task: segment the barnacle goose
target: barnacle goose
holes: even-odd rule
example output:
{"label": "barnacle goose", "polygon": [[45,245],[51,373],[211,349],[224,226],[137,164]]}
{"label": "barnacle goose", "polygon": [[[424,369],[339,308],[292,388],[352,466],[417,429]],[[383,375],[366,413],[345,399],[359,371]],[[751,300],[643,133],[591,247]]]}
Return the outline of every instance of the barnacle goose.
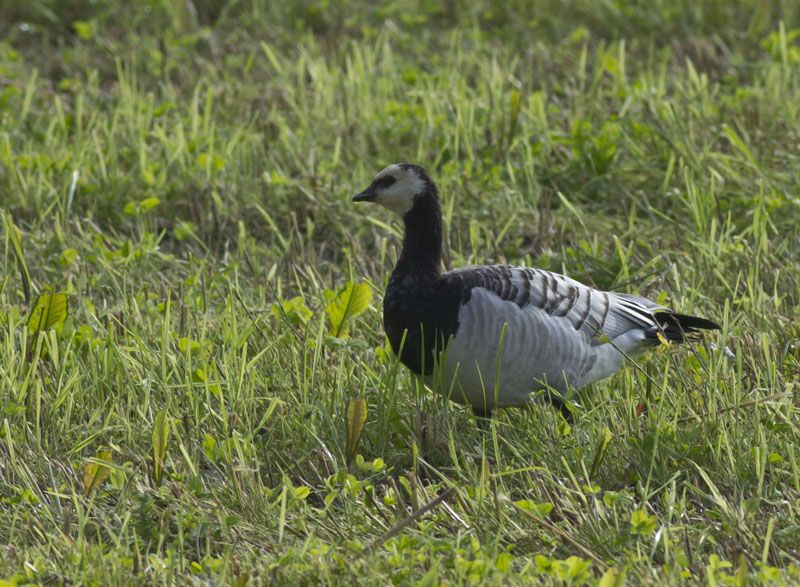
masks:
{"label": "barnacle goose", "polygon": [[648,299],[631,295],[597,290],[562,275],[538,269],[500,265],[466,267],[441,274],[442,220],[437,187],[423,168],[413,164],[392,164],[381,171],[367,188],[352,198],[355,202],[375,202],[403,216],[405,227],[402,251],[388,283],[384,301],[384,327],[392,349],[406,366],[432,383],[435,363],[440,365],[444,392],[454,401],[471,405],[476,416],[489,417],[495,408],[525,405],[539,390],[567,416],[563,403],[570,388],[578,389],[613,374],[622,367],[626,357],[634,357],[658,344],[660,337],[679,343],[691,338],[700,330],[720,328],[714,321],[676,313]]}

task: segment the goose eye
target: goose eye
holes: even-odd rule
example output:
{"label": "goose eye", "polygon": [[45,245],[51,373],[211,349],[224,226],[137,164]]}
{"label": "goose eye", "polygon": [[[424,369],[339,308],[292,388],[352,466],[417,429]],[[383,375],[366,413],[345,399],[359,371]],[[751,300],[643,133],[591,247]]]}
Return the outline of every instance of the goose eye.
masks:
{"label": "goose eye", "polygon": [[374,183],[374,187],[377,189],[385,189],[389,187],[396,182],[396,178],[390,175],[388,175],[377,179]]}

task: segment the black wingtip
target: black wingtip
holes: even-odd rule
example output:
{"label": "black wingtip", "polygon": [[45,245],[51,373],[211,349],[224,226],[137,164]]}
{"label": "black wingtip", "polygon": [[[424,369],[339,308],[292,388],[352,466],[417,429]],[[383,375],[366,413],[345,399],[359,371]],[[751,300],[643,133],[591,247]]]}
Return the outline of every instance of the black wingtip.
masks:
{"label": "black wingtip", "polygon": [[670,322],[686,330],[720,330],[721,326],[715,322],[709,319],[693,316],[675,313],[660,312],[656,313],[656,317],[660,322],[663,317]]}
{"label": "black wingtip", "polygon": [[648,333],[648,338],[658,339],[659,333],[671,341],[680,343],[689,340],[695,340],[700,330],[720,330],[721,326],[712,320],[694,316],[662,311],[655,313],[655,317],[661,327],[658,329],[654,328],[652,333]]}

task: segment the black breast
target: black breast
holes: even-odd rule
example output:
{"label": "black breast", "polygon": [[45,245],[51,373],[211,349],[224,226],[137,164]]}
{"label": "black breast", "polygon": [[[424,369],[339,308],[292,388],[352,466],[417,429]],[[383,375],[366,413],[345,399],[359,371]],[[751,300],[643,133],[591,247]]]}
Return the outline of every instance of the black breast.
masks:
{"label": "black breast", "polygon": [[456,334],[458,327],[458,313],[463,297],[462,292],[451,282],[440,280],[433,282],[422,282],[413,275],[392,275],[389,282],[384,300],[384,327],[393,351],[400,356],[401,361],[414,372],[429,374],[433,371],[434,361],[434,349],[442,349],[451,336]]}

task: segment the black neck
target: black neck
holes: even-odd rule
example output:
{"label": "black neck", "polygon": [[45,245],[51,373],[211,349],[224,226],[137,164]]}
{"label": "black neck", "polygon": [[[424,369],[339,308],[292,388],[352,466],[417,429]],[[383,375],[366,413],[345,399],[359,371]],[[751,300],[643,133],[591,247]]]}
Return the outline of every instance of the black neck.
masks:
{"label": "black neck", "polygon": [[440,270],[442,247],[442,219],[440,206],[435,186],[430,185],[427,191],[417,197],[412,209],[404,215],[405,232],[401,254],[394,271],[395,274],[412,273],[433,280],[437,279],[440,275]]}

